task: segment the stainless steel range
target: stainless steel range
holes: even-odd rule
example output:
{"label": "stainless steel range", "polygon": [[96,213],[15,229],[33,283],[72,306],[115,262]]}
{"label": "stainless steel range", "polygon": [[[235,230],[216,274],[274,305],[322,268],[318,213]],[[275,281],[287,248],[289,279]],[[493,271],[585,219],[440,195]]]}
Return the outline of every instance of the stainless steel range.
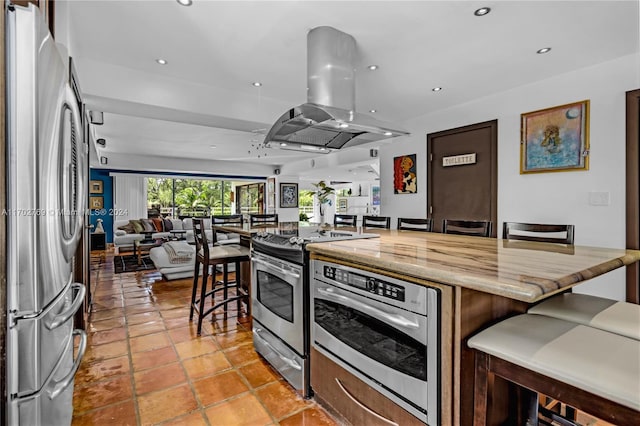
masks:
{"label": "stainless steel range", "polygon": [[306,243],[368,238],[376,238],[378,234],[368,234],[346,231],[319,231],[314,227],[292,227],[292,229],[275,228],[254,235],[252,241],[251,291],[253,323],[253,339],[255,349],[299,392],[305,397],[310,397],[309,371],[310,331],[309,310],[310,291],[309,286],[309,266],[308,253],[305,249]]}

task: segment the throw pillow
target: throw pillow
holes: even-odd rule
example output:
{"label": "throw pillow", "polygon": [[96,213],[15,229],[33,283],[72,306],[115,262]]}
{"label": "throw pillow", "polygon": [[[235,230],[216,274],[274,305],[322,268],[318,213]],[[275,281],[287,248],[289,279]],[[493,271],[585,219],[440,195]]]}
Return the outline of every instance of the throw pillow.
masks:
{"label": "throw pillow", "polygon": [[157,232],[163,232],[164,230],[164,223],[162,218],[153,218],[151,219]]}
{"label": "throw pillow", "polygon": [[151,220],[152,219],[140,219],[141,224],[142,223],[145,232],[155,232],[156,230],[155,226]]}
{"label": "throw pillow", "polygon": [[168,232],[172,230],[173,230],[173,224],[171,220],[169,219],[165,219],[163,220],[164,224],[164,230]]}
{"label": "throw pillow", "polygon": [[130,220],[129,222],[132,226],[134,230],[134,233],[142,233],[144,229],[144,227],[140,221],[138,220]]}
{"label": "throw pillow", "polygon": [[132,224],[130,222],[125,225],[120,226],[119,225],[118,230],[122,230],[126,232],[124,233],[131,234],[136,233],[136,232]]}
{"label": "throw pillow", "polygon": [[120,229],[116,229],[114,232],[114,235],[119,236],[123,236],[127,234],[128,233],[124,230]]}

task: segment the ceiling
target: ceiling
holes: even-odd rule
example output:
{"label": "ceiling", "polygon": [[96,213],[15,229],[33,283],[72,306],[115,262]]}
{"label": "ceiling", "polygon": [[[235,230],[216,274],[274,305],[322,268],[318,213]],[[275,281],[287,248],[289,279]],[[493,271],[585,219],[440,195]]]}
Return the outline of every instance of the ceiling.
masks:
{"label": "ceiling", "polygon": [[[354,36],[358,47],[356,74],[356,111],[363,113],[375,108],[374,117],[398,124],[449,107],[577,69],[640,52],[638,1],[208,1],[196,0],[187,8],[173,0],[121,1],[65,1],[55,18],[66,21],[64,27],[89,109],[104,111],[104,124],[91,129],[94,139],[105,138],[106,147],[98,146],[98,155],[110,157],[109,168],[116,168],[147,157],[151,149],[154,160],[178,163],[176,159],[195,162],[227,161],[252,167],[279,167],[308,160],[313,154],[264,148],[261,143],[268,128],[286,109],[306,102],[306,33],[314,27],[328,25]],[[364,161],[336,166],[336,180],[357,179],[361,170],[368,179],[374,174]],[[492,9],[487,16],[477,17],[473,12],[484,5]],[[535,54],[542,47],[552,47],[548,54]],[[380,66],[375,72],[366,69],[371,63]],[[158,57],[167,60],[166,66],[157,64]],[[259,88],[250,84],[256,81],[263,83]],[[342,156],[342,150],[328,156]]]}

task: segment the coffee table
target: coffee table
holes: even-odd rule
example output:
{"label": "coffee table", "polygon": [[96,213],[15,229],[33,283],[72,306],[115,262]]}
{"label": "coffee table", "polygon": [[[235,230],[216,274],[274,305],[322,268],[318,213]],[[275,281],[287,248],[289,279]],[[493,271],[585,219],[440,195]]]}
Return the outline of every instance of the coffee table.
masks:
{"label": "coffee table", "polygon": [[134,256],[137,256],[138,264],[141,265],[143,257],[148,257],[149,252],[152,248],[161,246],[165,241],[161,239],[156,239],[154,240],[148,240],[150,241],[142,240],[136,240],[134,243]]}
{"label": "coffee table", "polygon": [[170,232],[173,239],[177,240],[181,240],[185,239],[184,235],[188,232],[185,230],[172,230],[168,232]]}

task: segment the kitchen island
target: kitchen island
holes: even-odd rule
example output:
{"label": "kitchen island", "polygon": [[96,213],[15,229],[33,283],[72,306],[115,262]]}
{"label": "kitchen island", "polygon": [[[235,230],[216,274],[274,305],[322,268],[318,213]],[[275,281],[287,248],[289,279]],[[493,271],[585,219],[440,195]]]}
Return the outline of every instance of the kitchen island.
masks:
{"label": "kitchen island", "polygon": [[[440,293],[441,390],[440,394],[441,424],[470,425],[473,421],[474,360],[473,353],[466,345],[467,338],[503,318],[524,312],[533,304],[555,294],[566,291],[586,280],[640,260],[640,251],[563,245],[428,233],[400,231],[375,231],[381,235],[379,239],[342,241],[306,245],[312,259],[332,262],[439,289]],[[502,398],[495,398],[504,405],[494,410],[495,419],[490,419],[489,424],[499,423],[506,414],[509,393],[505,384]]]}

